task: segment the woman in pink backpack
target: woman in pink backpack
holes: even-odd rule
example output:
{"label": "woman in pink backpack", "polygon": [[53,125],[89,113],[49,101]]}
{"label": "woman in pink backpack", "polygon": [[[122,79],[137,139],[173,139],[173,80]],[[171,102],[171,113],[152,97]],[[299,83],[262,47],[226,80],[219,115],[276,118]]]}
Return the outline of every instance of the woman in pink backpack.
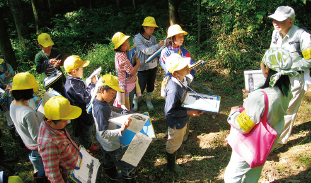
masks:
{"label": "woman in pink backpack", "polygon": [[[232,107],[228,119],[228,123],[242,134],[245,134],[250,132],[254,126],[260,122],[265,109],[265,101],[263,91],[267,94],[269,104],[266,122],[277,132],[277,136],[271,150],[272,150],[277,146],[277,142],[284,125],[284,116],[288,107],[290,99],[293,97],[290,88],[290,82],[289,77],[295,76],[299,74],[295,71],[291,70],[292,61],[288,51],[282,48],[270,48],[265,54],[261,63],[261,69],[266,80],[263,86],[248,94],[248,97],[244,101],[243,106],[245,110],[243,111],[237,106]],[[225,172],[224,179],[226,183],[244,182],[249,183],[258,182],[263,166],[252,168],[250,166],[235,150],[232,150],[231,158]]]}

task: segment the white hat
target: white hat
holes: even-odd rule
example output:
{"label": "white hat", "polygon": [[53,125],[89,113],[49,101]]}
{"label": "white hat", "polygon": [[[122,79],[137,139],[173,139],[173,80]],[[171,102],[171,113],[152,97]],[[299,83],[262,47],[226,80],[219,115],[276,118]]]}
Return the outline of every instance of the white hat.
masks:
{"label": "white hat", "polygon": [[289,6],[279,6],[274,13],[274,14],[268,16],[268,17],[278,21],[283,21],[287,19],[288,18],[290,18],[294,20],[295,18],[295,14],[294,9]]}
{"label": "white hat", "polygon": [[182,57],[178,54],[173,54],[171,55],[167,58],[166,67],[169,72],[172,73],[175,71],[178,71],[184,68],[188,65],[189,67],[191,58],[189,57]]}

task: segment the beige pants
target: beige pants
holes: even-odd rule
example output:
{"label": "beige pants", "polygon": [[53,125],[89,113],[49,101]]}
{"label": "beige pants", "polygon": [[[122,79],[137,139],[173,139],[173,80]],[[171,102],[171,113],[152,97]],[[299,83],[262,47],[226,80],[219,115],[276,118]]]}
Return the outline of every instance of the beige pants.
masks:
{"label": "beige pants", "polygon": [[284,122],[284,127],[278,141],[279,144],[286,144],[291,133],[293,128],[295,118],[301,103],[301,101],[305,92],[303,88],[304,88],[304,81],[303,74],[299,75],[301,76],[296,77],[292,77],[290,78],[291,86],[291,91],[293,95],[293,97],[290,102],[287,111],[287,115],[284,116],[285,124]]}
{"label": "beige pants", "polygon": [[187,129],[187,125],[186,125],[181,129],[176,129],[176,127],[172,128],[168,127],[168,139],[166,145],[166,150],[169,154],[173,154],[174,153],[181,147],[183,140],[183,138],[185,134]]}

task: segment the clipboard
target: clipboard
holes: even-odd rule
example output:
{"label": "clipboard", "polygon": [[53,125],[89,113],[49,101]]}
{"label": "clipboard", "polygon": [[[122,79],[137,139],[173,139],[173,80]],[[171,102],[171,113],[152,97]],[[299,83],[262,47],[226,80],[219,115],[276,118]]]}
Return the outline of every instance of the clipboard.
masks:
{"label": "clipboard", "polygon": [[182,104],[182,107],[198,110],[210,112],[219,113],[219,110],[221,97],[217,95],[197,94],[193,92],[187,92],[186,96]]}
{"label": "clipboard", "polygon": [[[137,57],[136,46],[134,45],[126,51],[127,55],[128,58],[133,66],[136,64],[136,59]],[[131,75],[127,74],[127,78],[133,76]]]}
{"label": "clipboard", "polygon": [[76,167],[70,172],[69,176],[72,181],[76,183],[96,183],[96,179],[97,177],[98,171],[100,164],[99,160],[90,155],[85,148],[81,145],[79,147],[80,151],[79,152],[79,158],[76,164]]}
{"label": "clipboard", "polygon": [[[151,139],[155,139],[156,137],[156,132],[155,134],[154,129],[152,123],[150,119],[149,114],[150,113],[146,112],[142,114],[149,117],[148,118],[147,122],[146,120],[144,127],[140,130],[140,134],[141,133],[151,138]],[[123,149],[127,149],[136,134],[136,133],[127,129],[123,132],[122,138],[121,136],[120,138],[121,146]],[[122,126],[117,125],[119,129]]]}

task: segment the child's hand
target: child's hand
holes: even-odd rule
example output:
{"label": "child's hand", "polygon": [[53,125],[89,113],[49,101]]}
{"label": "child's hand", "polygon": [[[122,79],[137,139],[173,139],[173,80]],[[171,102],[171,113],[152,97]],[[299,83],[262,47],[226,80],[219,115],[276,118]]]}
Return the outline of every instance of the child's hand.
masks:
{"label": "child's hand", "polygon": [[96,76],[95,75],[91,78],[91,82],[96,84],[97,80]]}
{"label": "child's hand", "polygon": [[62,60],[56,60],[55,65],[54,63],[54,67],[56,67],[60,65],[61,61]]}
{"label": "child's hand", "polygon": [[121,127],[121,131],[122,133],[129,127],[130,123],[130,118],[128,118]]}
{"label": "child's hand", "polygon": [[234,110],[239,109],[239,106],[235,106],[231,107],[231,110]]}
{"label": "child's hand", "polygon": [[160,40],[158,44],[159,47],[162,47],[164,45],[164,41],[162,40]]}
{"label": "child's hand", "polygon": [[187,111],[187,115],[192,116],[198,116],[203,113],[203,111],[195,110],[192,109]]}
{"label": "child's hand", "polygon": [[40,104],[41,100],[42,99],[40,99],[36,101],[36,106],[38,106]]}
{"label": "child's hand", "polygon": [[243,99],[247,98],[248,94],[250,93],[249,90],[242,89],[243,97]]}
{"label": "child's hand", "polygon": [[7,73],[6,71],[4,79],[8,79],[12,77],[12,74],[11,73]]}
{"label": "child's hand", "polygon": [[57,62],[57,60],[53,58],[51,59],[49,59],[49,63],[53,65]]}
{"label": "child's hand", "polygon": [[11,88],[10,84],[6,84],[5,92],[6,91],[10,92],[8,91],[10,91],[12,87]]}
{"label": "child's hand", "polygon": [[202,113],[205,111],[198,110],[197,113],[198,111],[198,115],[204,114]]}

